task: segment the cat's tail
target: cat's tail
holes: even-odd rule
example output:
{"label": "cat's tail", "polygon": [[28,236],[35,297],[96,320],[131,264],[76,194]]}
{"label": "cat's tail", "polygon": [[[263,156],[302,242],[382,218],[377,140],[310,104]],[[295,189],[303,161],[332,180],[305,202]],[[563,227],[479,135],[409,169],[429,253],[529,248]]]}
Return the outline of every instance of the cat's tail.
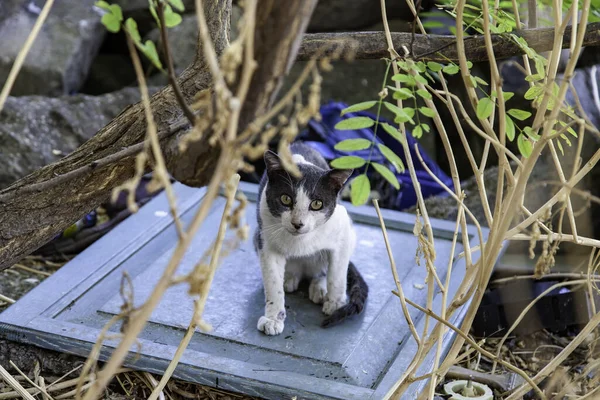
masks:
{"label": "cat's tail", "polygon": [[363,311],[366,300],[368,296],[368,286],[352,262],[350,261],[347,274],[347,285],[348,303],[334,312],[333,314],[325,318],[322,323],[321,326],[325,328],[338,324],[347,318],[353,315],[359,314]]}

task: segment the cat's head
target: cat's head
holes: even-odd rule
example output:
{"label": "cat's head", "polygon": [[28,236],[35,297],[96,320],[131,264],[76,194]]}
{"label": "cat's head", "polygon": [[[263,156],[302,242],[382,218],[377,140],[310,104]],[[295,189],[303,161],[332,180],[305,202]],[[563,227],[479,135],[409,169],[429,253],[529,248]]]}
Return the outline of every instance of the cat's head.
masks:
{"label": "cat's head", "polygon": [[268,179],[268,183],[265,194],[267,206],[272,215],[279,218],[282,226],[289,232],[295,235],[308,233],[326,222],[334,212],[340,191],[347,180],[352,174],[353,170],[330,169],[326,170],[307,163],[298,164],[302,177],[296,178],[289,174],[284,168],[278,155],[268,150],[264,155]]}

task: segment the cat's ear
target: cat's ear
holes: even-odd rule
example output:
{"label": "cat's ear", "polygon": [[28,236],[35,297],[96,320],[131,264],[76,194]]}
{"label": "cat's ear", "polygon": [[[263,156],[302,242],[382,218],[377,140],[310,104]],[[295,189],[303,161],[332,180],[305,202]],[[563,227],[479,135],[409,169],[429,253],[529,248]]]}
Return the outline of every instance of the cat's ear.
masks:
{"label": "cat's ear", "polygon": [[284,169],[283,168],[280,158],[277,154],[270,150],[267,150],[264,154],[264,159],[266,167],[268,173],[270,173]]}
{"label": "cat's ear", "polygon": [[353,173],[353,169],[331,169],[327,174],[328,179],[331,186],[333,188],[337,191],[341,190],[344,185]]}

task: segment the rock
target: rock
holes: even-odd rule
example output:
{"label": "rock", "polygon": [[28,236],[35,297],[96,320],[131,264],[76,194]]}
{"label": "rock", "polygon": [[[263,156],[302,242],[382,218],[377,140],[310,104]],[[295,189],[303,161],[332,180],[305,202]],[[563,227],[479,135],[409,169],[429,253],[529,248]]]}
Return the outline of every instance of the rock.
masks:
{"label": "rock", "polygon": [[[148,0],[117,0],[110,3],[112,3],[120,5],[124,13],[139,12],[148,12]],[[195,0],[182,0],[186,11],[191,11],[195,10]]]}
{"label": "rock", "polygon": [[[364,29],[382,21],[380,3],[369,0],[320,0],[317,4],[307,28],[307,32],[317,32],[340,31],[359,30]],[[405,21],[413,21],[413,14],[405,1],[387,1],[387,15],[388,19],[401,19]],[[426,10],[430,9],[434,3],[430,0],[423,0],[421,8]]]}
{"label": "rock", "polygon": [[[178,75],[181,71],[191,64],[195,57],[198,34],[197,20],[196,16],[191,14],[182,16],[182,22],[177,26],[168,30],[168,37],[175,69]],[[158,28],[154,28],[143,40],[152,40],[156,45],[162,55],[162,48],[160,45],[160,33]]]}
{"label": "rock", "polygon": [[128,55],[107,53],[105,54],[99,54],[95,59],[91,66],[88,76],[83,86],[79,92],[92,95],[97,95],[114,92],[128,86],[132,86],[137,85],[137,80],[131,59]]}
{"label": "rock", "polygon": [[0,113],[0,189],[43,166],[61,158],[75,149],[92,136],[116,116],[127,106],[138,101],[140,97],[138,88],[129,88],[118,92],[96,97],[85,95],[67,96],[56,98],[49,98],[37,96],[9,97],[4,108]]}
{"label": "rock", "polygon": [[[83,83],[93,59],[97,53],[105,34],[105,29],[100,22],[101,14],[93,5],[95,0],[56,1],[49,15],[29,53],[13,88],[11,94],[16,96],[34,94],[56,96],[77,91]],[[43,4],[42,0],[2,0],[2,11],[0,17],[0,83],[5,81],[16,58],[31,31]]]}

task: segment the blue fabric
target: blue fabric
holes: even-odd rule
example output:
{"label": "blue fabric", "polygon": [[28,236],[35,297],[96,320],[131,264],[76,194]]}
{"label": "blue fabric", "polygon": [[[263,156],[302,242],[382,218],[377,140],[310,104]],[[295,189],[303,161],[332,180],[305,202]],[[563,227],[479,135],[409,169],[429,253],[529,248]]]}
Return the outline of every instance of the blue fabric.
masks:
{"label": "blue fabric", "polygon": [[[371,161],[387,165],[394,172],[393,166],[385,158],[378,148],[364,150],[351,152],[335,151],[334,146],[339,142],[346,139],[362,138],[384,144],[391,149],[405,162],[404,152],[401,144],[381,128],[377,130],[377,137],[375,138],[373,128],[340,131],[333,127],[343,119],[360,116],[367,116],[376,121],[376,116],[365,111],[350,113],[340,116],[340,111],[349,106],[341,102],[330,102],[320,108],[322,119],[319,123],[313,119],[309,123],[307,129],[301,134],[300,139],[321,153],[327,161],[346,155],[355,155],[368,160],[371,152]],[[402,210],[412,207],[417,201],[416,194],[408,170],[403,173],[395,172],[401,186],[399,192],[392,188],[390,206],[395,209]],[[425,198],[434,195],[447,195],[443,188],[434,181],[423,167],[416,154],[414,146],[417,141],[409,133],[408,140],[411,154],[415,167],[417,178],[420,183],[422,193]],[[424,161],[434,174],[443,182],[452,188],[452,179],[448,176],[429,158],[419,144],[419,149]],[[369,167],[368,173],[369,177],[378,179],[378,173]],[[390,122],[380,117],[380,122]],[[355,172],[356,175],[365,170]]]}

